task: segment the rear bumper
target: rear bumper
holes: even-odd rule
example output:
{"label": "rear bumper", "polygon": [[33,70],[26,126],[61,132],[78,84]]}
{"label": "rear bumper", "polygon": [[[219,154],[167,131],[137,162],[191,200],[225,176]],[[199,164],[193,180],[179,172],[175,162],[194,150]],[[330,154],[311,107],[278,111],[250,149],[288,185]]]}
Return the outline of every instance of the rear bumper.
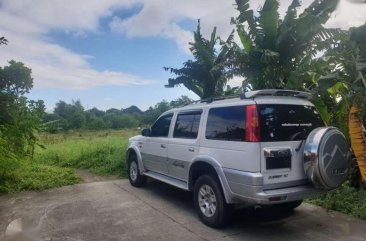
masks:
{"label": "rear bumper", "polygon": [[224,190],[226,201],[229,203],[244,203],[250,205],[254,205],[258,204],[263,205],[267,205],[294,201],[312,197],[324,194],[326,191],[318,189],[313,186],[306,180],[302,180],[284,184],[279,186],[267,186],[263,185],[263,176],[259,173],[252,173],[229,169],[222,168],[223,176],[219,176]]}

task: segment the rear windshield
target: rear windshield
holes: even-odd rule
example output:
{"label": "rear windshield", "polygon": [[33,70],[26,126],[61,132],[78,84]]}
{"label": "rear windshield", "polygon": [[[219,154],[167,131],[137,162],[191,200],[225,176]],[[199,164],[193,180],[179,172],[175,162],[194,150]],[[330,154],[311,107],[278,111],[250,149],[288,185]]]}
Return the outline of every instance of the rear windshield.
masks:
{"label": "rear windshield", "polygon": [[264,104],[262,105],[258,105],[258,109],[260,126],[260,136],[262,142],[291,141],[302,140],[306,139],[309,133],[314,129],[325,125],[319,114],[313,106],[293,105],[278,105]]}

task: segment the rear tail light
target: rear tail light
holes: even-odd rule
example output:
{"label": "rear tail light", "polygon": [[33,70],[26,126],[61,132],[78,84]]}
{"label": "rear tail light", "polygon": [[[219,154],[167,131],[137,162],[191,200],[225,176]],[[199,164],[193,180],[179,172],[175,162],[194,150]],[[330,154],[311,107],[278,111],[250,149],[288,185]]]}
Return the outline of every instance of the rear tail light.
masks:
{"label": "rear tail light", "polygon": [[257,109],[256,105],[250,105],[246,106],[246,141],[249,142],[259,142],[260,138],[259,125],[259,121]]}

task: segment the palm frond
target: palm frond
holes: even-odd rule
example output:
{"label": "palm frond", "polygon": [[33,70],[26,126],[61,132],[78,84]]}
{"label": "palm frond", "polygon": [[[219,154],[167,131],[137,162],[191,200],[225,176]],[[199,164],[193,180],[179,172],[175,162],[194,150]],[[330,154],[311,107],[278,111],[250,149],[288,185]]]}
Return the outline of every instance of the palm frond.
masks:
{"label": "palm frond", "polygon": [[293,0],[291,4],[289,6],[287,10],[286,14],[282,23],[282,26],[291,26],[291,25],[297,17],[297,8],[301,6],[301,4],[299,0]]}
{"label": "palm frond", "polygon": [[334,11],[338,5],[339,4],[339,0],[314,0],[304,11],[302,14],[300,14],[299,18],[305,18],[310,15],[311,16],[315,17],[317,22],[323,24],[327,22],[330,16]]}
{"label": "palm frond", "polygon": [[[231,71],[228,67],[229,63],[228,59],[229,59],[233,51],[232,46],[234,42],[234,31],[230,34],[225,42],[220,40],[220,39],[216,34],[216,26],[212,31],[210,39],[206,39],[202,36],[200,22],[198,19],[197,29],[194,33],[194,42],[190,43],[191,47],[190,49],[194,57],[194,60],[189,60],[183,63],[183,68],[178,68],[164,67],[164,70],[176,75],[176,77],[168,79],[168,84],[164,86],[168,88],[183,85],[188,89],[192,91],[202,98],[212,97],[221,95],[229,77],[232,76]],[[216,48],[220,43],[221,47],[220,52],[217,54]]]}
{"label": "palm frond", "polygon": [[239,14],[236,18],[232,18],[231,21],[232,24],[240,25],[247,24],[248,26],[248,33],[253,40],[255,39],[258,34],[258,26],[257,17],[255,17],[253,10],[249,10],[249,0],[235,0],[237,5],[236,9],[239,13]]}
{"label": "palm frond", "polygon": [[277,35],[277,31],[279,20],[279,14],[278,12],[279,4],[277,0],[266,0],[261,11],[259,11],[259,25],[261,28],[262,33],[263,31],[263,45],[262,43],[263,48],[271,49],[274,50]]}
{"label": "palm frond", "polygon": [[250,53],[252,51],[253,47],[253,43],[248,33],[244,30],[244,26],[240,25],[238,25],[237,30],[238,35],[243,46],[245,51],[248,53]]}

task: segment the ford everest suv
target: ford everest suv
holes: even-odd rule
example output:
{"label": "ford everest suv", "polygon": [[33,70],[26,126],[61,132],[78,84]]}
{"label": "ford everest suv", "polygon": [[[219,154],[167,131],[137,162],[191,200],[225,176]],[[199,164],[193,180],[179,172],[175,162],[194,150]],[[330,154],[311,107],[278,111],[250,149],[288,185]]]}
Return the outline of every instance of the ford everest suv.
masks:
{"label": "ford everest suv", "polygon": [[350,148],[343,134],[335,127],[326,127],[315,107],[309,100],[312,96],[308,93],[284,90],[259,90],[245,93],[241,98],[203,100],[199,103],[167,111],[160,116],[150,129],[143,129],[141,135],[130,138],[127,153],[128,174],[131,185],[138,187],[142,186],[148,177],[167,183],[181,189],[194,192],[194,204],[199,217],[203,223],[212,227],[221,227],[227,220],[229,208],[232,204],[259,205],[272,205],[287,209],[293,209],[300,205],[302,199],[321,194],[338,187],[345,181],[351,161]]}

